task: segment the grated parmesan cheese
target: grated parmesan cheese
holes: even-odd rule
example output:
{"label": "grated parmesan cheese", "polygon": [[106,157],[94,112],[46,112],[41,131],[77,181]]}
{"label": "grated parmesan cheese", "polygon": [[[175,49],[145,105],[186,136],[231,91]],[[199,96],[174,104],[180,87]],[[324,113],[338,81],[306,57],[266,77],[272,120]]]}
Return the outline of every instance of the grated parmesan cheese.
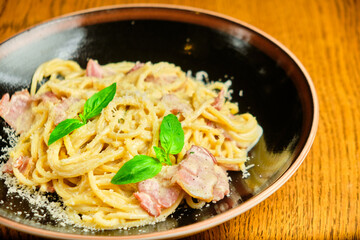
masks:
{"label": "grated parmesan cheese", "polygon": [[[44,220],[49,217],[61,226],[72,225],[87,231],[92,230],[97,230],[77,224],[69,218],[65,208],[63,207],[63,203],[61,199],[58,201],[51,201],[44,193],[37,191],[35,187],[30,188],[30,187],[24,185],[20,185],[17,179],[13,175],[3,172],[3,168],[9,157],[9,151],[17,145],[18,137],[13,129],[5,126],[3,129],[6,135],[6,139],[2,136],[0,136],[0,141],[7,146],[1,148],[0,161],[3,161],[0,164],[0,179],[2,179],[7,188],[6,200],[10,200],[6,209],[13,211],[16,216],[23,216],[26,220],[33,216],[31,219],[35,224],[42,224],[38,221]],[[29,211],[23,210],[14,210],[17,206],[11,201],[15,198],[19,198],[25,200],[29,203]],[[1,205],[5,204],[4,200],[0,200]],[[21,200],[19,203],[23,203]]]}

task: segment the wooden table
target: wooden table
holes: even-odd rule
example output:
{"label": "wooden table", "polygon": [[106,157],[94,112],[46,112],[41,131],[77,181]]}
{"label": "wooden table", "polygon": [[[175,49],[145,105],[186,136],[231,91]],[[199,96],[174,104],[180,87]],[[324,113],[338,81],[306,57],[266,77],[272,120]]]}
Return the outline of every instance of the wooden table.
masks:
{"label": "wooden table", "polygon": [[[273,195],[255,207],[241,215],[221,225],[190,237],[188,239],[300,239],[308,238],[321,239],[335,238],[348,239],[360,239],[360,93],[360,1],[353,0],[343,1],[312,1],[298,0],[294,1],[272,0],[267,1],[257,0],[153,0],[148,2],[179,4],[206,9],[218,12],[240,19],[261,29],[276,38],[291,50],[303,63],[313,79],[320,102],[320,121],[317,136],[309,154],[295,175]],[[58,0],[50,1],[12,1],[0,0],[0,42],[23,29],[54,17],[75,11],[106,5],[145,2],[132,0],[114,1],[101,0],[85,1]],[[0,239],[36,239],[38,238],[1,226]]]}

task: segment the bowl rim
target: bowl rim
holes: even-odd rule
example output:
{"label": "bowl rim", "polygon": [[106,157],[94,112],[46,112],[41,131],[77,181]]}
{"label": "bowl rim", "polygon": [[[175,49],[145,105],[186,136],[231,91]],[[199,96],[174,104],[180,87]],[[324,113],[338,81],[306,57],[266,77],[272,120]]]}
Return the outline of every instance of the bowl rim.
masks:
{"label": "bowl rim", "polygon": [[310,131],[302,149],[289,168],[276,180],[272,184],[255,196],[236,207],[213,217],[199,222],[169,230],[144,234],[127,236],[103,236],[81,235],[69,233],[64,233],[38,228],[14,221],[0,216],[0,224],[10,228],[30,234],[48,238],[50,237],[58,239],[138,239],[138,238],[149,239],[172,238],[176,238],[188,236],[209,229],[227,221],[245,212],[263,201],[277,190],[294,174],[306,157],[314,141],[318,127],[319,121],[319,103],[314,84],[308,72],[298,58],[286,47],[272,36],[252,25],[230,16],[209,10],[188,6],[173,4],[164,4],[141,3],[137,4],[123,4],[98,7],[77,11],[62,15],[43,21],[35,25],[25,28],[1,42],[0,46],[21,34],[38,27],[64,19],[74,17],[80,15],[109,10],[132,8],[150,8],[186,11],[189,12],[201,13],[209,16],[223,19],[245,27],[257,34],[263,37],[278,47],[287,55],[292,59],[303,75],[309,88],[312,99],[312,118]]}

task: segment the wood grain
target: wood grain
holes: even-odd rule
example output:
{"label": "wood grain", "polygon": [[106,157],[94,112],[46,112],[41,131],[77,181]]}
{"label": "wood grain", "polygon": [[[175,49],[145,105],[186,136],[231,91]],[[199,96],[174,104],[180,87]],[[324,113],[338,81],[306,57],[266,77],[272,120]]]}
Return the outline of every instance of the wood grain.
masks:
{"label": "wood grain", "polygon": [[[309,154],[295,175],[279,190],[265,201],[243,214],[223,224],[201,233],[188,237],[188,239],[313,239],[360,239],[360,188],[360,93],[360,0],[327,1],[314,1],[296,0],[292,1],[274,0],[267,1],[257,0],[248,1],[244,0],[160,0],[147,2],[178,4],[211,10],[235,17],[259,28],[276,38],[291,50],[303,63],[313,79],[319,99],[320,107],[320,122],[317,136]],[[106,5],[129,3],[139,3],[145,1],[103,1],[99,0],[83,1],[58,0],[48,1],[1,1],[0,2],[0,42],[20,31],[53,17],[79,10]],[[38,238],[1,226],[0,239],[20,239],[26,240]]]}

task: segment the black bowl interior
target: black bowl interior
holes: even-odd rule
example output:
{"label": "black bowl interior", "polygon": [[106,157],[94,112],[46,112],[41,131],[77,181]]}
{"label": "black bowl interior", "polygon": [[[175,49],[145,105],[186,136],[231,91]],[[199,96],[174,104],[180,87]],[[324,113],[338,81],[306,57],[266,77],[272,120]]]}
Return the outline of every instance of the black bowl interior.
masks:
{"label": "black bowl interior", "polygon": [[[73,59],[85,68],[88,58],[96,59],[102,64],[127,60],[132,61],[150,62],[166,61],[179,65],[185,72],[190,70],[194,73],[204,70],[208,73],[210,80],[232,80],[233,100],[239,103],[240,112],[249,112],[257,117],[258,122],[264,129],[263,137],[250,154],[251,158],[249,164],[255,164],[248,179],[243,179],[240,172],[231,172],[233,190],[238,192],[240,196],[238,200],[239,205],[260,193],[275,181],[295,160],[309,131],[309,126],[305,124],[303,97],[299,93],[299,87],[287,69],[280,64],[277,57],[271,56],[249,40],[219,29],[183,20],[173,20],[141,18],[75,25],[47,34],[49,30],[64,22],[77,18],[73,16],[68,17],[38,26],[12,38],[0,45],[0,94],[11,93],[30,86],[32,75],[39,64],[54,58]],[[25,200],[19,198],[15,195],[7,195],[7,189],[2,180],[0,186],[0,201],[5,202],[0,207],[0,215],[18,222],[44,229],[67,233],[109,236],[116,235],[131,235],[162,231],[184,226],[207,219],[216,215],[213,204],[202,211],[181,207],[164,222],[153,225],[123,230],[86,232],[69,226],[61,226],[51,217],[39,218],[29,210],[29,216],[25,214],[26,210],[33,207]],[[259,35],[247,27],[236,24],[243,32]],[[275,44],[260,35],[259,39],[276,48]],[[286,53],[282,53],[282,58],[288,58],[289,63],[295,65]],[[0,129],[1,135],[6,138],[5,132]],[[7,124],[0,120],[3,127]],[[1,148],[8,143],[2,142]],[[304,94],[310,94],[308,89]],[[24,214],[15,214],[20,211]]]}

